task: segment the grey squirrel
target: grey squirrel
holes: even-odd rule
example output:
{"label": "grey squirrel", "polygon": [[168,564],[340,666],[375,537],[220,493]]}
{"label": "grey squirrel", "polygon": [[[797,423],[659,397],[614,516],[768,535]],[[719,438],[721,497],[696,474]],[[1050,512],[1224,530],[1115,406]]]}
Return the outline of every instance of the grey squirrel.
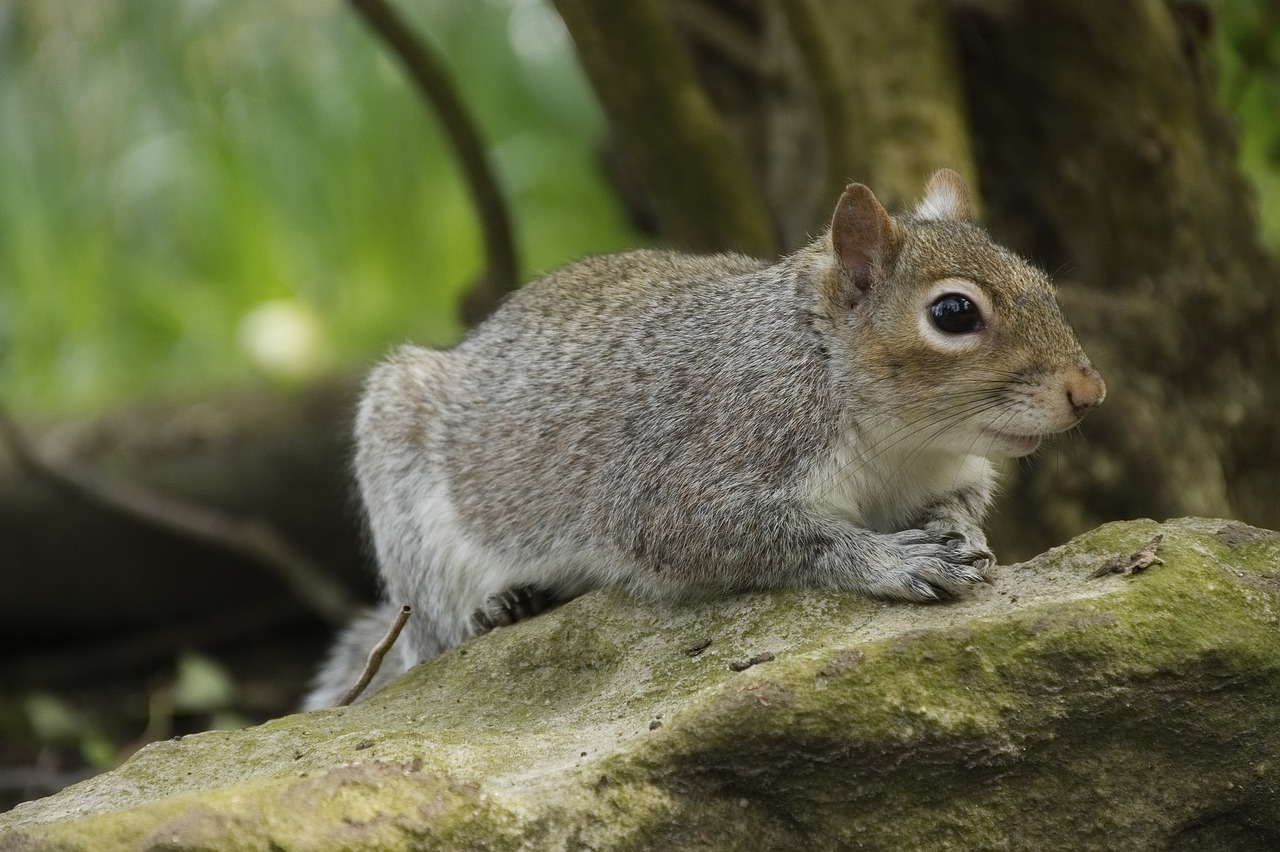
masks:
{"label": "grey squirrel", "polygon": [[[842,194],[828,230],[805,248],[772,264],[739,255],[700,256],[649,250],[589,258],[544,276],[521,289],[449,352],[404,346],[371,374],[358,412],[355,467],[389,608],[411,603],[415,611],[374,686],[479,633],[604,585],[671,600],[786,587],[837,588],[892,600],[926,602],[958,596],[987,579],[994,560],[980,525],[994,487],[992,458],[1026,456],[1049,434],[1068,429],[1104,400],[1105,385],[1064,320],[1047,277],[971,224],[969,190],[959,174],[943,169],[930,178],[923,201],[912,213],[892,218],[866,186],[852,183]],[[392,615],[375,609],[350,626],[317,678],[305,707],[330,706],[348,689]]]}

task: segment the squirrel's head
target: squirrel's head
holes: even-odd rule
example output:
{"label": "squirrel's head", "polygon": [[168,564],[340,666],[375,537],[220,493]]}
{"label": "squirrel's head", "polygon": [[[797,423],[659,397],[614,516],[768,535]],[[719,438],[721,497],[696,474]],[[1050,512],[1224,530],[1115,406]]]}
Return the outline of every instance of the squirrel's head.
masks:
{"label": "squirrel's head", "polygon": [[1083,351],[1057,305],[1054,289],[1044,273],[994,242],[972,221],[969,188],[956,172],[943,168],[929,180],[923,202],[910,214],[891,217],[866,185],[851,184],[839,199],[830,230],[831,263],[823,279],[819,314],[829,320],[837,363],[841,354],[856,362],[859,373],[874,375],[872,394],[892,396],[903,427],[919,429],[920,438],[987,456],[1022,456],[1034,451],[1043,436],[1070,428],[1104,399],[1106,385]]}

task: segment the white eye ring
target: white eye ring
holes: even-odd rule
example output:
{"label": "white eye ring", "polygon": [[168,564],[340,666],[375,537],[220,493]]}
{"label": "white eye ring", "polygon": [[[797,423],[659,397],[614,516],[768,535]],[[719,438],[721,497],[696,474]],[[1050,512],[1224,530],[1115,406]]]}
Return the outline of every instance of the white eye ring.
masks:
{"label": "white eye ring", "polygon": [[[967,279],[957,278],[948,278],[936,282],[924,292],[918,308],[918,317],[920,333],[925,342],[940,351],[950,353],[967,352],[982,346],[988,338],[993,316],[990,300],[977,284]],[[979,327],[968,331],[945,331],[939,328],[936,322],[934,306],[949,295],[968,300],[976,310],[979,317]]]}

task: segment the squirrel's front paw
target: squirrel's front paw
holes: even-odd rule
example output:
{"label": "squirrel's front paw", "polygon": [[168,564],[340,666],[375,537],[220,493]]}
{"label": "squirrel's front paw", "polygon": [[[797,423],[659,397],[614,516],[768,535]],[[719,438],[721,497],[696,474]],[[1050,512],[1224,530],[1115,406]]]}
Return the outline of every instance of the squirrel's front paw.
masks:
{"label": "squirrel's front paw", "polygon": [[957,540],[963,544],[983,552],[994,567],[995,557],[989,547],[985,534],[979,527],[960,521],[939,519],[922,525],[921,529],[927,533],[933,534],[947,540]]}
{"label": "squirrel's front paw", "polygon": [[994,555],[987,549],[985,539],[973,543],[963,531],[941,531],[910,529],[884,536],[889,546],[889,555],[869,579],[867,591],[876,597],[917,602],[945,600],[964,594],[980,583],[991,583],[989,573],[995,562]]}

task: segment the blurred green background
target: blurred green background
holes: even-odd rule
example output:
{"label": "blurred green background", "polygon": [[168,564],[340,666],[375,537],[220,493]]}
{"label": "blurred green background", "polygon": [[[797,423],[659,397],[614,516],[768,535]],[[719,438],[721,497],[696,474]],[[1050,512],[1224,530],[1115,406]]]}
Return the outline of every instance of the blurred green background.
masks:
{"label": "blurred green background", "polygon": [[[143,395],[198,395],[254,379],[295,383],[332,370],[355,370],[401,339],[446,344],[458,335],[456,296],[482,266],[478,230],[467,196],[436,123],[386,52],[341,0],[8,0],[0,3],[0,400],[14,408],[54,413],[79,411]],[[492,147],[491,154],[514,210],[525,276],[581,255],[638,243],[598,165],[604,124],[557,17],[544,0],[418,0],[397,4],[444,57]],[[1267,240],[1280,246],[1280,43],[1276,3],[1265,0],[1222,0],[1212,5],[1222,99],[1243,120],[1241,163],[1258,188]]]}
{"label": "blurred green background", "polygon": [[[403,339],[445,344],[457,336],[456,297],[482,266],[479,232],[463,185],[437,124],[385,50],[341,0],[22,0],[0,3],[0,399],[16,409],[81,410],[141,394],[198,394],[258,376],[288,382],[363,363]],[[554,11],[538,0],[400,3],[421,34],[441,51],[484,133],[517,221],[519,251],[526,275],[581,255],[636,243],[597,164],[603,122]]]}

